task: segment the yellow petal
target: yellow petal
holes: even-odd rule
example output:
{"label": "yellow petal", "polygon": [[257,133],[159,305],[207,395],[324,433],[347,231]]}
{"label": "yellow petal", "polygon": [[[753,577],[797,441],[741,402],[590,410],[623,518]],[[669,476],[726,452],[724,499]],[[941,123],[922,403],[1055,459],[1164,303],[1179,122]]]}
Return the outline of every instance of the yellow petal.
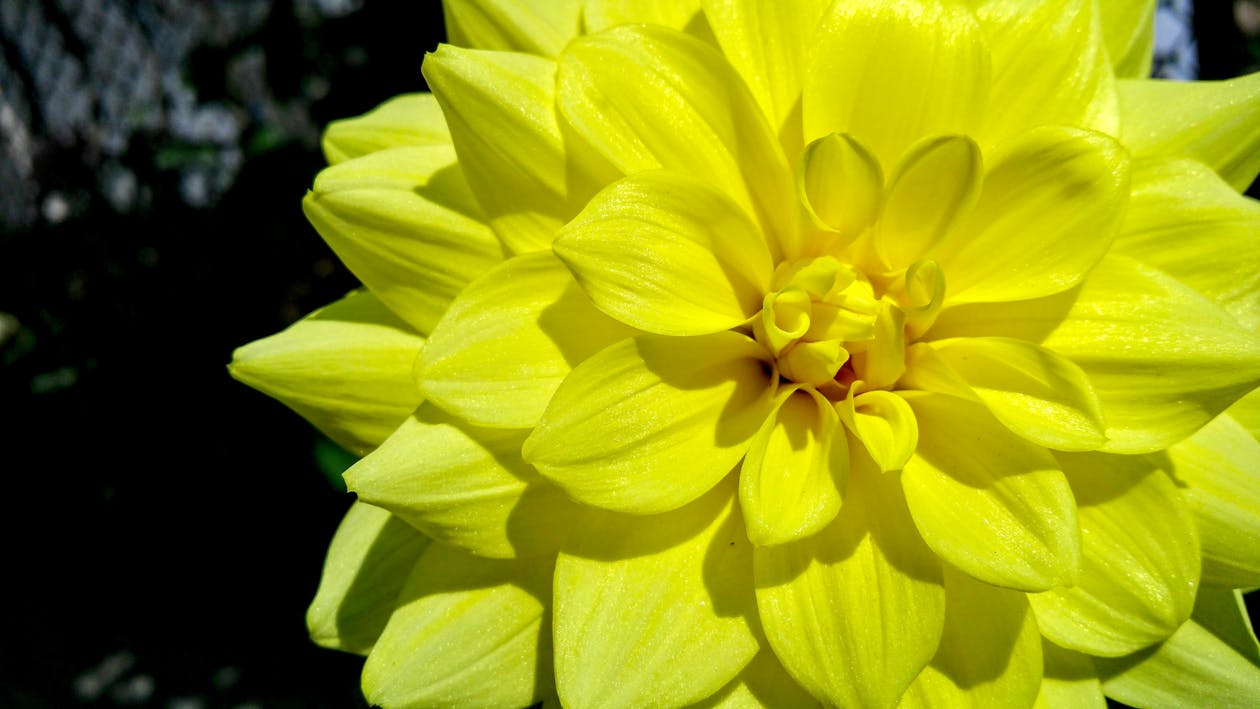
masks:
{"label": "yellow petal", "polygon": [[419,404],[423,398],[411,379],[412,363],[424,344],[423,338],[387,310],[368,292],[357,292],[310,315],[281,332],[238,348],[228,369],[234,378],[286,404],[347,450],[361,456],[380,444]]}
{"label": "yellow petal", "polygon": [[1121,145],[1106,135],[1052,126],[1032,131],[1000,151],[989,166],[978,203],[953,231],[933,256],[948,278],[947,303],[1028,299],[1061,291],[1077,285],[1107,251],[1125,208],[1129,186],[1128,156]]}
{"label": "yellow petal", "polygon": [[1107,702],[1093,662],[1089,656],[1061,648],[1043,639],[1042,650],[1044,666],[1042,684],[1034,709],[1059,709],[1064,706],[1076,709],[1107,709]]}
{"label": "yellow petal", "polygon": [[583,151],[565,144],[555,112],[555,61],[528,54],[470,50],[444,45],[424,59],[423,73],[442,107],[464,175],[498,235],[510,250],[519,254],[548,247],[558,227],[572,217],[605,180],[592,174],[599,170],[583,160]]}
{"label": "yellow petal", "polygon": [[596,310],[564,265],[548,251],[515,257],[488,272],[461,292],[435,329],[417,363],[416,376],[428,399],[474,425],[526,429],[536,424],[561,381],[576,364],[614,342],[635,332]]}
{"label": "yellow petal", "polygon": [[886,270],[900,270],[919,260],[944,237],[960,218],[966,217],[979,193],[982,169],[979,147],[967,136],[941,136],[927,139],[913,146],[899,162],[889,180],[887,199],[875,239],[875,244]]}
{"label": "yellow petal", "polygon": [[515,51],[555,57],[569,40],[578,34],[582,0],[445,0],[442,4],[445,25],[449,42],[455,45],[480,49]]}
{"label": "yellow petal", "polygon": [[424,551],[401,594],[401,602],[369,655],[363,671],[362,688],[370,704],[385,706],[446,706],[515,707],[528,706],[553,692],[551,661],[551,636],[544,616],[551,593],[551,564],[536,560],[498,561],[479,558],[441,544],[433,544]]}
{"label": "yellow petal", "polygon": [[836,405],[840,418],[851,432],[863,445],[879,469],[885,472],[902,469],[913,454],[918,445],[918,427],[913,411],[902,397],[883,390],[873,390],[854,396],[850,395],[845,401]]}
{"label": "yellow petal", "polygon": [[972,134],[982,123],[990,82],[989,53],[975,15],[961,3],[945,3],[922,0],[855,0],[835,3],[822,19],[804,81],[802,99],[805,142],[833,132],[849,133],[870,147],[883,165],[894,165],[909,146],[928,136],[943,134]]}
{"label": "yellow petal", "polygon": [[1211,632],[1255,665],[1260,666],[1260,642],[1256,637],[1241,589],[1235,589],[1204,586],[1199,589],[1196,599],[1192,619]]}
{"label": "yellow petal", "polygon": [[1105,450],[1122,454],[1160,450],[1191,434],[1260,382],[1260,338],[1240,328],[1233,318],[1193,290],[1162,273],[1118,255],[1109,255],[1101,262],[1080,291],[1070,311],[1042,344],[1075,362],[1085,371],[1102,403],[1108,438]]}
{"label": "yellow petal", "polygon": [[756,226],[722,193],[695,178],[664,171],[651,171],[624,178],[598,194],[581,214],[562,229],[553,248],[600,310],[625,323],[649,332],[670,335],[704,334],[726,330],[745,322],[760,310],[773,272],[770,254]]}
{"label": "yellow petal", "polygon": [[815,696],[833,705],[891,707],[931,658],[940,641],[946,606],[940,564],[916,533],[898,486],[897,474],[881,474],[864,454],[855,455],[844,506],[836,522],[816,535],[791,544],[756,548],[754,557],[758,607],[769,643],[792,676]]}
{"label": "yellow petal", "polygon": [[1097,5],[1121,4],[1113,0],[1071,0],[1052,2],[1041,0],[984,0],[976,9],[992,53],[993,75],[987,119],[982,133],[986,147],[1023,133],[1036,126],[1049,125],[1070,126],[1116,135],[1119,121],[1115,81],[1097,16]]}
{"label": "yellow petal", "polygon": [[1210,169],[1195,161],[1158,159],[1140,162],[1135,169],[1132,196],[1120,231],[1113,245],[1113,250],[1158,268],[1204,294],[1233,315],[1250,331],[1260,328],[1260,203],[1240,195]]}
{"label": "yellow petal", "polygon": [[463,548],[482,557],[504,558],[554,551],[566,535],[576,508],[558,489],[542,480],[521,458],[519,452],[526,431],[474,428],[426,403],[377,449],[350,468],[345,474],[347,485],[363,501],[391,511],[436,540]]}
{"label": "yellow petal", "polygon": [[756,614],[751,582],[751,547],[744,533],[732,485],[726,483],[687,506],[649,518],[593,510],[581,520],[581,532],[560,555],[555,570],[556,604],[555,608],[556,674],[560,697],[565,706],[636,707],[649,706],[679,706],[704,699],[734,678],[758,653],[758,642],[748,621]]}
{"label": "yellow petal", "polygon": [[1093,655],[1115,656],[1130,653],[1168,637],[1191,613],[1199,578],[1200,554],[1195,524],[1170,478],[1146,458],[1097,454],[1057,454],[1077,500],[1082,542],[1082,570],[1077,585],[1029,595],[1042,633],[1058,645]]}
{"label": "yellow petal", "polygon": [[440,108],[432,93],[411,93],[397,96],[386,101],[367,113],[356,117],[334,121],[327,126],[322,139],[322,148],[328,163],[334,164],[389,148],[412,146],[451,145],[450,135]]}
{"label": "yellow petal", "polygon": [[542,419],[523,447],[525,458],[577,500],[604,508],[641,513],[655,513],[676,508],[704,494],[739,462],[770,411],[773,389],[760,346],[740,334],[724,332],[706,336],[683,338],[640,336],[614,344],[579,365],[560,386]]}
{"label": "yellow petal", "polygon": [[1080,539],[1072,494],[1058,465],[1047,451],[1012,434],[979,404],[946,395],[926,393],[907,398],[919,423],[919,447],[901,474],[907,502],[920,532],[933,551],[963,571],[983,581],[1019,590],[1042,590],[1075,581],[1080,563]]}
{"label": "yellow petal", "polygon": [[1036,699],[1042,680],[1042,647],[1035,620],[1024,594],[979,582],[960,572],[945,567],[946,615],[943,634],[936,655],[903,696],[902,707],[1028,707]]}
{"label": "yellow petal", "polygon": [[1152,80],[1125,80],[1118,83],[1122,121],[1122,141],[1136,157],[1157,156],[1190,158],[1209,165],[1240,193],[1247,188],[1260,170],[1260,72],[1232,80],[1184,82]]}
{"label": "yellow petal", "polygon": [[[1101,405],[1089,381],[1079,367],[1044,347],[1013,338],[973,337],[935,341],[930,344],[933,354],[977,396],[1002,423],[1015,433],[1039,445],[1061,450],[1089,450],[1099,448],[1105,440]],[[904,384],[947,393],[954,393],[950,382],[936,383],[934,373],[910,365]]]}
{"label": "yellow petal", "polygon": [[368,652],[383,630],[397,603],[399,595],[417,560],[431,541],[414,528],[383,509],[355,501],[339,526],[329,547],[317,592],[307,612],[306,620],[312,641],[323,647],[362,654]]}
{"label": "yellow petal", "polygon": [[[834,243],[841,246],[855,238],[878,219],[884,200],[884,178],[878,159],[851,136],[833,133],[815,140],[805,149],[800,168],[800,190],[802,203],[818,224],[836,232]],[[806,244],[797,249],[802,252],[817,250],[833,244]]]}
{"label": "yellow petal", "polygon": [[323,169],[302,204],[307,217],[344,263],[382,302],[422,333],[429,333],[453,297],[468,283],[502,259],[502,247],[486,225],[449,146],[395,148],[381,151]]}
{"label": "yellow petal", "polygon": [[559,59],[557,105],[562,117],[579,137],[625,174],[661,167],[705,181],[722,191],[756,219],[772,244],[795,233],[798,210],[792,173],[772,131],[746,87],[720,53],[704,43],[657,25],[624,26],[573,41]]}
{"label": "yellow petal", "polygon": [[1203,582],[1230,587],[1252,587],[1260,585],[1260,443],[1240,424],[1227,413],[1215,419],[1189,438],[1170,447],[1166,452],[1172,463],[1172,475],[1180,484],[1200,535],[1203,554]]}
{"label": "yellow petal", "polygon": [[1245,395],[1233,404],[1227,411],[1230,416],[1247,430],[1254,437],[1260,440],[1260,390],[1253,390]]}
{"label": "yellow petal", "polygon": [[1096,663],[1103,678],[1103,689],[1109,697],[1133,706],[1170,707],[1195,706],[1243,709],[1260,705],[1260,669],[1203,626],[1192,620],[1184,624],[1170,639],[1153,649],[1127,657],[1112,659],[1099,658]]}
{"label": "yellow petal", "polygon": [[703,702],[693,705],[694,709],[778,709],[821,708],[821,704],[792,679],[769,647],[764,647],[728,686]]}
{"label": "yellow petal", "polygon": [[803,144],[800,117],[801,86],[809,47],[820,17],[829,4],[826,0],[756,0],[752,2],[733,0],[707,0],[702,4],[719,44],[728,60],[748,85],[762,110],[778,133],[780,140],[789,156],[797,155]]}
{"label": "yellow petal", "polygon": [[1153,56],[1155,15],[1158,0],[1109,0],[1096,3],[1110,60],[1118,77],[1143,79],[1150,76]]}
{"label": "yellow petal", "polygon": [[693,30],[697,24],[704,24],[704,19],[700,12],[700,0],[586,0],[583,18],[587,33],[594,33],[620,24],[644,23],[657,24],[677,30]]}
{"label": "yellow petal", "polygon": [[814,533],[831,522],[840,508],[842,487],[848,466],[848,450],[843,430],[837,431],[835,410],[828,401],[812,390],[797,389],[779,397],[781,402],[752,441],[740,472],[739,500],[745,519],[749,539],[756,545],[774,545],[792,541]]}

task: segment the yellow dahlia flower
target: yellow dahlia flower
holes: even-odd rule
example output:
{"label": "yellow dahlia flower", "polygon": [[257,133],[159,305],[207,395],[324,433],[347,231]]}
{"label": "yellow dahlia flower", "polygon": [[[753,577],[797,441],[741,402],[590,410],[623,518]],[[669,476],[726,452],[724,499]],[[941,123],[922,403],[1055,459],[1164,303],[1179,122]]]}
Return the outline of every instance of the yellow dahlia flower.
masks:
{"label": "yellow dahlia flower", "polygon": [[1260,706],[1260,651],[1237,591],[1260,583],[1260,206],[1239,194],[1260,171],[1260,75],[1215,84],[1148,81],[1154,0],[703,0],[448,0],[450,38],[422,66],[433,93],[406,95],[327,130],[327,167],[304,202],[307,217],[366,287],[274,336],[239,349],[232,374],[289,405],[362,458],[345,476],[357,499],[334,539],[308,624],[317,643],[367,655],[362,684],[369,701],[386,706],[845,706],[1104,706],[1104,696],[1139,706]]}

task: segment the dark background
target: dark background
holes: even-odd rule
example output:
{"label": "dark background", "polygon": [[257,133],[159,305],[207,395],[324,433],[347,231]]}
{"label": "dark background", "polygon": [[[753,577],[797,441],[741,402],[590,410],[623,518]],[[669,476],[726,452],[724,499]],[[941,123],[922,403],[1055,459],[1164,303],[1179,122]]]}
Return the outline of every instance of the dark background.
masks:
{"label": "dark background", "polygon": [[[423,89],[421,58],[443,38],[439,3],[365,3],[360,0],[251,1],[0,0],[0,412],[6,419],[0,431],[0,544],[0,707],[359,707],[358,658],[314,647],[305,637],[304,610],[315,590],[326,545],[349,502],[334,481],[345,459],[296,415],[226,376],[233,348],[281,329],[305,313],[339,297],[356,284],[302,218],[299,200],[323,162],[317,148],[318,127],[333,119],[361,113],[393,94]],[[1241,75],[1256,63],[1255,41],[1243,38],[1227,2],[1203,2],[1196,21],[1203,78]],[[127,88],[145,80],[153,91],[146,99]]]}

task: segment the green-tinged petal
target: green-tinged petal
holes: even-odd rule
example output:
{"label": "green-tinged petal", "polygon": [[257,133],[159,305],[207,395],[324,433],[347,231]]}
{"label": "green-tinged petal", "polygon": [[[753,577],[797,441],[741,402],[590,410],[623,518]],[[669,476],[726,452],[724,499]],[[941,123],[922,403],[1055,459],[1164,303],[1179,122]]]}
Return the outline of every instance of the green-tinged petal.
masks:
{"label": "green-tinged petal", "polygon": [[1003,148],[989,166],[977,204],[939,247],[934,257],[948,278],[947,304],[1028,299],[1066,290],[1080,282],[1108,249],[1125,208],[1130,180],[1127,153],[1112,137],[1061,127],[1046,127],[1031,132]]}
{"label": "green-tinged petal", "polygon": [[585,28],[588,33],[595,33],[617,25],[644,23],[660,25],[677,30],[684,30],[704,35],[708,30],[701,31],[698,25],[704,25],[700,0],[586,0],[583,18]]}
{"label": "green-tinged petal", "polygon": [[1041,688],[1034,709],[1060,709],[1067,706],[1076,709],[1106,709],[1107,703],[1094,663],[1089,656],[1061,648],[1043,639],[1042,643],[1043,673]]}
{"label": "green-tinged petal", "polygon": [[[936,652],[945,620],[945,595],[940,564],[916,532],[900,491],[896,473],[881,474],[863,453],[855,454],[844,506],[836,521],[817,535],[787,545],[757,548],[754,555],[758,606],[769,643],[790,674],[820,700],[840,706],[891,707]],[[850,450],[861,451],[855,442]]]}
{"label": "green-tinged petal", "polygon": [[451,44],[480,49],[515,51],[555,57],[566,43],[578,34],[583,0],[445,0],[442,4],[448,40]]}
{"label": "green-tinged petal", "polygon": [[981,134],[987,147],[1023,133],[1035,126],[1050,125],[1070,126],[1114,134],[1120,125],[1114,76],[1105,47],[1102,29],[1097,20],[1096,4],[1108,5],[1116,0],[1072,0],[1049,2],[1042,0],[984,0],[976,9],[992,53],[993,77],[985,126]]}
{"label": "green-tinged petal", "polygon": [[661,167],[705,181],[728,195],[759,223],[772,245],[795,234],[798,209],[792,173],[773,133],[748,90],[721,54],[698,40],[654,25],[624,26],[573,41],[559,59],[557,102],[559,112],[578,136],[625,174]]}
{"label": "green-tinged petal", "polygon": [[525,458],[577,500],[600,507],[640,513],[654,513],[679,507],[706,492],[737,464],[771,410],[773,389],[759,344],[737,333],[724,332],[706,336],[683,338],[640,336],[614,344],[579,365],[559,387],[542,419],[523,447]]}
{"label": "green-tinged petal", "polygon": [[1157,270],[1116,254],[1105,258],[1079,291],[1070,311],[1042,344],[1077,363],[1085,372],[1102,401],[1108,439],[1105,450],[1120,453],[1157,451],[1190,435],[1260,382],[1260,337],[1241,329],[1233,317],[1183,284]]}
{"label": "green-tinged petal", "polygon": [[[855,238],[878,219],[884,200],[884,177],[878,159],[851,136],[833,133],[817,139],[805,148],[799,172],[799,190],[802,203],[817,225],[837,232],[834,242],[841,246]],[[804,251],[821,250],[833,244],[807,245]]]}
{"label": "green-tinged petal", "polygon": [[445,114],[463,173],[499,237],[508,248],[518,254],[548,247],[557,228],[578,212],[585,200],[605,182],[592,174],[599,169],[583,159],[585,152],[563,140],[555,111],[555,61],[521,53],[468,50],[445,45],[426,57],[422,69]]}
{"label": "green-tinged petal", "polygon": [[357,292],[319,310],[281,332],[238,348],[228,369],[234,378],[276,399],[293,409],[347,450],[361,456],[380,444],[423,400],[411,378],[412,363],[424,344],[424,339],[385,308],[371,293]]}
{"label": "green-tinged petal", "polygon": [[1243,77],[1224,81],[1204,81],[1188,82],[1149,80],[1123,80],[1118,83],[1122,121],[1122,141],[1137,157],[1156,156],[1192,158],[1211,167],[1239,192],[1247,188],[1260,170],[1260,72]]}
{"label": "green-tinged petal", "polygon": [[751,583],[751,550],[735,500],[733,484],[723,484],[685,507],[649,518],[593,510],[582,518],[569,546],[560,554],[555,571],[555,603],[556,679],[563,704],[572,707],[678,706],[705,699],[728,683],[757,655],[759,644],[749,620],[756,615]]}
{"label": "green-tinged petal", "polygon": [[1238,194],[1216,174],[1202,164],[1188,160],[1147,160],[1135,165],[1132,196],[1121,228],[1112,249],[1158,268],[1206,295],[1233,315],[1250,331],[1260,329],[1260,203]]}
{"label": "green-tinged petal", "polygon": [[1019,590],[1042,590],[1074,582],[1079,571],[1081,542],[1072,493],[1056,461],[1046,450],[1011,433],[980,404],[951,396],[928,393],[907,397],[919,423],[919,448],[904,468],[902,482],[914,522],[933,551],[963,571],[983,581]]}
{"label": "green-tinged petal", "polygon": [[1226,412],[1254,437],[1260,440],[1260,389],[1250,392],[1239,399]]}
{"label": "green-tinged petal", "polygon": [[507,561],[483,559],[441,544],[432,544],[422,554],[400,596],[400,603],[369,655],[363,671],[362,686],[369,703],[382,706],[469,706],[506,709],[530,705],[554,692],[551,665],[551,635],[548,631],[547,604],[551,594],[551,564],[536,559]]}
{"label": "green-tinged petal", "polygon": [[624,178],[599,193],[581,214],[562,229],[554,245],[554,251],[568,266],[599,309],[623,322],[646,331],[669,335],[694,335],[722,331],[744,323],[760,310],[774,270],[770,254],[758,229],[727,196],[698,179],[670,172],[656,170]]}
{"label": "green-tinged petal", "polygon": [[1257,640],[1241,590],[1206,586],[1199,589],[1194,608],[1192,619],[1214,634],[1255,665],[1260,666],[1260,644]]}
{"label": "green-tinged petal", "polygon": [[435,539],[486,557],[504,558],[554,551],[565,537],[576,507],[559,490],[544,481],[518,455],[526,430],[476,429],[426,403],[376,450],[345,472],[346,485],[364,501],[389,510]]}
{"label": "green-tinged petal", "polygon": [[451,300],[465,285],[502,259],[502,247],[485,223],[463,176],[450,145],[387,149],[323,169],[302,204],[308,219],[341,260],[383,303],[422,333],[429,333]]}
{"label": "green-tinged petal", "polygon": [[1218,417],[1191,437],[1170,447],[1167,454],[1172,463],[1172,475],[1179,482],[1200,534],[1203,554],[1203,583],[1235,588],[1260,586],[1260,443],[1241,425],[1227,414]]}
{"label": "green-tinged petal", "polygon": [[692,709],[787,709],[818,708],[822,705],[791,678],[770,648],[764,647],[728,686],[710,698],[693,706]]}
{"label": "green-tinged petal", "polygon": [[756,0],[749,2],[734,0],[706,0],[702,3],[718,42],[728,60],[748,85],[762,110],[778,133],[789,156],[797,154],[803,145],[800,116],[801,87],[808,51],[821,14],[829,6],[827,0]]}
{"label": "green-tinged petal", "polygon": [[981,29],[972,11],[961,3],[914,0],[857,0],[834,3],[822,20],[804,80],[802,100],[805,142],[833,132],[851,133],[874,151],[883,165],[894,165],[910,145],[928,136],[942,134],[972,134],[981,126],[989,92],[990,60]]}
{"label": "green-tinged petal", "polygon": [[[1089,450],[1099,448],[1105,440],[1101,405],[1089,381],[1078,366],[1044,347],[1019,339],[995,337],[950,338],[918,345],[902,385],[951,394],[973,395],[985,404],[998,420],[1015,433],[1037,444],[1060,450]],[[921,359],[933,355],[939,360],[938,366],[916,366]],[[966,391],[960,392],[954,377],[965,383]],[[939,365],[947,367],[948,372],[941,372]]]}
{"label": "green-tinged petal", "polygon": [[848,466],[847,444],[843,429],[837,430],[837,414],[829,402],[811,389],[797,389],[779,397],[781,403],[752,441],[740,471],[739,499],[750,540],[757,545],[770,545],[790,542],[818,531],[833,520],[841,505],[841,492]]}
{"label": "green-tinged petal", "polygon": [[420,555],[431,541],[414,528],[383,509],[355,501],[339,526],[328,550],[317,593],[307,612],[306,620],[311,639],[321,646],[365,655],[379,637],[395,607],[400,593]]}
{"label": "green-tinged petal", "polygon": [[1192,620],[1187,622],[1170,638],[1160,645],[1128,657],[1096,660],[1107,696],[1133,706],[1158,708],[1169,707],[1209,707],[1225,709],[1246,709],[1260,705],[1260,669],[1203,626]]}
{"label": "green-tinged petal", "polygon": [[557,387],[574,366],[611,343],[629,336],[635,332],[598,311],[573,279],[567,268],[548,251],[516,257],[488,272],[461,292],[435,329],[417,363],[416,376],[428,400],[472,423],[480,426],[529,428],[537,423]]}
{"label": "green-tinged petal", "polygon": [[918,445],[918,425],[913,411],[902,397],[883,390],[873,390],[854,396],[849,396],[846,401],[835,405],[842,421],[857,440],[861,442],[879,469],[885,472],[902,469],[913,454]]}
{"label": "green-tinged petal", "polygon": [[979,147],[967,136],[944,136],[929,138],[913,146],[899,162],[889,180],[884,213],[875,236],[875,244],[884,269],[894,271],[905,268],[919,260],[935,246],[957,222],[969,212],[980,191],[982,163]]}
{"label": "green-tinged petal", "polygon": [[1058,645],[1093,655],[1114,656],[1130,653],[1168,637],[1191,613],[1199,580],[1200,550],[1194,522],[1171,479],[1147,458],[1096,454],[1057,454],[1077,502],[1082,541],[1082,568],[1076,585],[1029,596],[1043,635]]}
{"label": "green-tinged petal", "polygon": [[1154,29],[1157,0],[1099,0],[1096,3],[1110,60],[1118,77],[1144,79],[1150,75],[1153,57],[1154,39]]}
{"label": "green-tinged petal", "polygon": [[960,572],[945,567],[946,615],[943,634],[936,655],[911,686],[903,699],[901,707],[938,707],[945,709],[964,707],[1028,707],[1034,702],[1042,681],[1042,644],[1033,615],[1024,594],[979,582]]}
{"label": "green-tinged petal", "polygon": [[415,93],[400,95],[390,99],[363,115],[331,122],[323,133],[322,148],[328,163],[334,164],[389,148],[412,146],[451,145],[451,138],[439,105],[432,93]]}

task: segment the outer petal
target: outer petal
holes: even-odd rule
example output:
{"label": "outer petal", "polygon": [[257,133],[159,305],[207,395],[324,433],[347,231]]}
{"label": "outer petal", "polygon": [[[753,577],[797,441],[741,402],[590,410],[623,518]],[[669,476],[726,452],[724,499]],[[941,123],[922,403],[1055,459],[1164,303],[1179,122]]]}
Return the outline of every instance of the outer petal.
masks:
{"label": "outer petal", "polygon": [[837,430],[837,418],[835,410],[828,401],[811,390],[798,390],[781,394],[778,410],[769,417],[751,444],[740,471],[739,502],[747,523],[748,536],[755,545],[770,545],[793,541],[816,532],[833,520],[841,505],[841,487],[848,468],[848,449],[843,429]]}
{"label": "outer petal", "polygon": [[1065,290],[1079,283],[1107,250],[1124,211],[1129,187],[1128,157],[1121,145],[1106,135],[1058,127],[1037,129],[1006,146],[990,164],[978,202],[968,215],[937,248],[933,256],[948,277],[947,304],[1028,299]]}
{"label": "outer petal", "polygon": [[771,649],[765,646],[728,686],[704,702],[694,705],[694,709],[796,709],[823,706],[789,676]]}
{"label": "outer petal", "polygon": [[1061,648],[1048,641],[1042,641],[1044,669],[1041,689],[1034,706],[1038,709],[1058,709],[1062,707],[1071,707],[1075,709],[1106,709],[1107,703],[1092,657]]}
{"label": "outer petal", "polygon": [[518,707],[529,705],[553,692],[546,600],[550,597],[551,565],[537,560],[495,561],[475,557],[439,543],[424,550],[401,595],[401,602],[370,654],[363,670],[363,691],[371,704],[385,706],[445,706]]}
{"label": "outer petal", "polygon": [[419,404],[423,397],[411,381],[410,369],[425,340],[386,309],[368,292],[357,292],[310,315],[281,332],[236,349],[229,370],[233,377],[289,406],[346,449],[361,456],[380,444]]}
{"label": "outer petal", "polygon": [[659,167],[701,179],[720,189],[758,220],[772,245],[795,235],[798,210],[792,175],[773,133],[750,94],[723,56],[702,42],[657,26],[624,26],[574,41],[559,59],[557,105],[568,126],[614,166],[626,174]]}
{"label": "outer petal", "polygon": [[637,707],[649,705],[679,706],[707,698],[736,676],[758,652],[758,642],[748,621],[755,613],[750,583],[751,552],[730,484],[724,484],[687,506],[650,519],[594,510],[584,518],[571,546],[557,560],[555,579],[556,678],[561,699],[566,706]]}
{"label": "outer petal", "polygon": [[595,176],[599,169],[583,159],[585,152],[564,143],[555,112],[555,61],[525,54],[469,50],[444,45],[424,59],[423,73],[442,106],[462,168],[474,193],[500,238],[516,254],[547,247],[559,226],[572,217],[607,178]]}
{"label": "outer petal", "polygon": [[1088,279],[1065,318],[1042,344],[1081,365],[1099,395],[1108,428],[1106,450],[1122,453],[1157,451],[1188,436],[1260,382],[1260,337],[1242,330],[1232,317],[1184,285],[1159,272],[1117,255],[1108,255]]}
{"label": "outer petal", "polygon": [[791,544],[754,550],[758,608],[770,645],[795,679],[825,703],[843,706],[891,707],[931,658],[939,643],[945,615],[945,598],[940,565],[916,533],[897,485],[897,473],[881,474],[863,453],[856,455],[844,507],[835,523],[816,535]]}
{"label": "outer petal", "polygon": [[417,560],[430,543],[429,539],[412,527],[383,509],[355,501],[339,526],[328,550],[317,592],[307,612],[306,621],[312,640],[323,647],[366,654],[379,637],[397,604],[399,595]]}
{"label": "outer petal", "polygon": [[1134,174],[1132,198],[1121,229],[1112,250],[1159,268],[1207,296],[1227,310],[1251,331],[1260,330],[1260,204],[1239,194],[1206,166],[1190,160],[1149,160],[1138,164]]}
{"label": "outer petal", "polygon": [[557,489],[539,478],[518,456],[526,432],[474,428],[447,415],[426,403],[377,449],[345,472],[347,485],[361,500],[387,509],[436,539],[487,557],[506,558],[554,551],[567,534],[576,507]]}
{"label": "outer petal", "polygon": [[665,26],[677,30],[686,30],[701,36],[707,33],[707,28],[701,31],[705,19],[700,14],[700,0],[585,0],[584,22],[587,33],[595,33],[614,26],[624,24],[647,23]]}
{"label": "outer petal", "polygon": [[1192,619],[1221,639],[1255,665],[1260,666],[1260,642],[1258,642],[1240,589],[1201,587],[1197,596]]}
{"label": "outer petal", "polygon": [[1139,457],[1096,454],[1058,454],[1077,500],[1082,541],[1082,570],[1076,585],[1030,596],[1042,633],[1058,645],[1094,655],[1115,656],[1130,653],[1168,637],[1191,614],[1199,577],[1200,555],[1195,525],[1170,478],[1149,461]]}
{"label": "outer petal", "polygon": [[1191,619],[1187,622],[1169,639],[1155,648],[1122,658],[1097,660],[1104,690],[1109,697],[1134,706],[1168,707],[1201,706],[1242,709],[1260,705],[1260,670],[1221,639]]}
{"label": "outer petal", "polygon": [[442,4],[447,35],[451,44],[482,49],[517,51],[555,57],[569,40],[578,34],[582,0],[445,0]]}
{"label": "outer petal", "polygon": [[428,399],[469,422],[480,426],[529,428],[536,424],[561,381],[576,365],[604,347],[635,332],[595,309],[563,264],[548,252],[518,256],[486,273],[460,294],[438,325],[417,362],[416,376]]}
{"label": "outer petal", "polygon": [[694,178],[663,171],[652,171],[625,178],[599,193],[581,214],[562,230],[553,247],[600,310],[639,329],[666,335],[690,335],[717,332],[740,325],[759,312],[773,272],[770,254],[756,226],[721,192]]}
{"label": "outer petal", "polygon": [[859,0],[834,3],[820,25],[811,60],[805,75],[802,100],[805,142],[833,132],[849,132],[873,150],[883,165],[894,165],[909,146],[926,136],[940,134],[973,134],[982,123],[990,82],[989,53],[975,15],[961,3],[945,3],[926,0]]}
{"label": "outer petal", "polygon": [[1096,3],[1109,56],[1118,77],[1141,79],[1148,77],[1151,72],[1154,38],[1154,24],[1157,0],[1100,0]]}
{"label": "outer petal", "polygon": [[1105,440],[1101,405],[1089,381],[1079,367],[1044,347],[1014,338],[974,337],[941,340],[914,346],[902,384],[939,392],[977,398],[1005,425],[1015,433],[1038,444],[1059,450],[1087,450],[1099,448]]}
{"label": "outer petal", "polygon": [[773,387],[763,363],[764,352],[758,344],[737,333],[726,332],[691,338],[640,336],[613,345],[579,365],[559,387],[541,421],[524,445],[524,457],[578,501],[611,509],[648,514],[674,509],[702,495],[730,471],[743,456],[752,437],[769,414]]}
{"label": "outer petal", "polygon": [[1029,443],[1009,432],[979,404],[948,396],[926,393],[907,398],[919,422],[920,444],[915,456],[906,464],[902,476],[907,502],[920,532],[933,551],[963,571],[983,581],[1020,590],[1041,590],[1074,582],[1078,573],[1081,543],[1071,491],[1056,462],[1045,449]]}
{"label": "outer petal", "polygon": [[1180,484],[1200,534],[1203,551],[1203,582],[1230,588],[1260,586],[1260,443],[1240,424],[1227,414],[1218,417],[1190,438],[1170,447],[1166,452],[1172,463],[1172,474]]}
{"label": "outer petal", "polygon": [[1224,81],[1179,82],[1150,80],[1126,80],[1118,83],[1122,121],[1122,142],[1138,157],[1159,156],[1192,158],[1210,166],[1240,193],[1247,188],[1260,170],[1260,72],[1240,78]]}
{"label": "outer petal", "polygon": [[[851,136],[833,133],[813,141],[804,149],[798,175],[798,189],[803,206],[816,226],[835,232],[835,245],[844,246],[876,222],[884,204],[884,176],[877,158]],[[832,245],[821,239],[810,245],[811,249],[821,251]]]}
{"label": "outer petal", "polygon": [[946,617],[943,636],[935,657],[911,686],[903,699],[902,707],[1028,707],[1035,701],[1042,681],[1042,647],[1035,620],[1024,594],[979,582],[946,566]]}
{"label": "outer petal", "polygon": [[1104,44],[1103,33],[1097,17],[1097,5],[1119,4],[1114,0],[1071,0],[1051,2],[1044,0],[984,0],[976,9],[992,52],[993,62],[993,81],[983,134],[986,145],[993,145],[1040,125],[1063,125],[1115,134],[1119,126],[1115,80]]}
{"label": "outer petal", "polygon": [[451,138],[440,108],[434,96],[428,92],[399,95],[386,101],[367,113],[356,117],[334,121],[327,126],[322,139],[322,148],[328,163],[334,164],[389,148],[412,146],[451,145]]}
{"label": "outer petal", "polygon": [[346,265],[388,307],[422,333],[428,334],[452,298],[469,282],[502,259],[502,248],[484,222],[449,145],[386,149],[322,170],[302,204],[308,219]]}
{"label": "outer petal", "polygon": [[1226,412],[1240,424],[1258,440],[1260,440],[1260,390],[1253,390],[1234,403]]}

